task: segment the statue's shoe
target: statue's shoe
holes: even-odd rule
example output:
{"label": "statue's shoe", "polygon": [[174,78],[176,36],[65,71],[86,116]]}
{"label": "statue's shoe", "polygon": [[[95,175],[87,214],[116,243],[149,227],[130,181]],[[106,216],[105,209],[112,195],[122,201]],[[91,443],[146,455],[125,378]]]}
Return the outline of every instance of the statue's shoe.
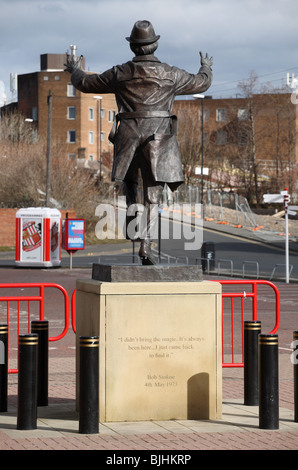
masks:
{"label": "statue's shoe", "polygon": [[142,242],[140,247],[139,254],[140,259],[141,257],[142,265],[155,265],[156,263],[153,255],[151,250],[150,243]]}

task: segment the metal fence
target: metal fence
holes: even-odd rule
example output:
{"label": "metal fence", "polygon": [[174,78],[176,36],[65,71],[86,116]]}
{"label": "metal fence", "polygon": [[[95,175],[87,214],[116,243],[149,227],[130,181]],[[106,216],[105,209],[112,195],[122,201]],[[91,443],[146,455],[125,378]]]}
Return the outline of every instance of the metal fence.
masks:
{"label": "metal fence", "polygon": [[[1,323],[6,323],[8,326],[8,364],[9,362],[10,350],[17,347],[17,337],[25,332],[30,334],[31,323],[32,319],[44,321],[45,317],[45,302],[48,296],[48,289],[54,289],[62,294],[62,301],[61,312],[63,316],[64,327],[59,335],[49,337],[49,341],[58,341],[63,338],[67,334],[69,327],[70,310],[68,293],[63,287],[57,284],[53,283],[0,283],[0,305]],[[9,373],[17,373],[19,368],[8,368]],[[15,333],[13,338],[12,331]]]}
{"label": "metal fence", "polygon": [[[267,285],[272,291],[275,302],[275,306],[272,319],[273,323],[270,334],[276,333],[279,327],[280,319],[280,295],[276,286],[269,281],[259,280],[217,280],[222,286],[222,367],[243,367],[243,348],[244,320],[258,321],[258,287]],[[0,323],[7,322],[9,334],[9,348],[13,347],[17,338],[13,339],[10,335],[13,330],[17,336],[24,330],[30,333],[30,323],[32,319],[44,320],[45,314],[45,301],[48,296],[47,292],[50,287],[62,293],[62,305],[61,312],[64,318],[64,325],[61,333],[55,336],[49,337],[49,341],[58,341],[66,336],[71,322],[72,331],[76,334],[76,289],[70,299],[67,292],[61,285],[50,283],[23,283],[9,284],[1,283],[0,288]],[[10,369],[8,373],[18,373],[18,368]],[[236,359],[240,356],[240,360]]]}

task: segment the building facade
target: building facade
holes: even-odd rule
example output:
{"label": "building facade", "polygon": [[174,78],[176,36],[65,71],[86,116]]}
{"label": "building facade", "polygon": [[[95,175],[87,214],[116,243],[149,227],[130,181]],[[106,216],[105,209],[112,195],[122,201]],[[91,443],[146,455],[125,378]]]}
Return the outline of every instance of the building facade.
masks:
{"label": "building facade", "polygon": [[[103,176],[111,164],[113,148],[108,138],[117,109],[114,95],[105,95],[99,96],[81,93],[72,86],[70,79],[70,74],[64,71],[66,60],[66,54],[45,54],[40,56],[40,72],[18,75],[18,110],[24,114],[28,119],[32,119],[33,123],[37,130],[38,135],[46,137],[48,133],[49,111],[48,101],[51,94],[52,108],[51,116],[52,128],[52,139],[65,146],[65,152],[68,158],[75,159],[86,168],[101,169]],[[81,66],[85,66],[84,58]]]}
{"label": "building facade", "polygon": [[[291,102],[291,93],[267,93],[248,96],[244,98],[233,98],[213,99],[209,97],[174,101],[174,112],[178,117],[178,138],[185,174],[196,175],[196,171],[202,164],[202,154],[204,159],[204,167],[210,171],[203,177],[208,182],[218,186],[220,178],[224,179],[220,187],[238,190],[245,186],[249,193],[253,180],[256,187],[267,185],[271,191],[287,186],[291,193],[298,192],[298,149],[296,138],[298,125],[297,106]],[[81,166],[92,169],[109,180],[112,161],[113,147],[108,138],[117,110],[116,100],[113,94],[99,96],[81,93],[72,86],[70,79],[70,74],[64,71],[67,54],[42,54],[40,58],[40,71],[26,74],[18,75],[18,96],[17,109],[29,119],[40,137],[46,138],[48,134],[49,108],[48,101],[51,95],[52,109],[52,140],[63,145],[66,157],[77,161]],[[85,58],[81,64],[85,70]]]}
{"label": "building facade", "polygon": [[[179,139],[181,147],[184,139],[190,141],[196,135],[196,160],[191,161],[191,165],[200,167],[202,158],[202,127],[203,135],[204,166],[209,168],[209,174],[204,176],[205,181],[217,183],[221,173],[223,180],[222,185],[233,190],[239,189],[239,184],[247,185],[250,174],[256,185],[262,189],[279,190],[289,187],[292,193],[297,192],[298,186],[298,148],[296,144],[296,139],[298,127],[297,106],[291,102],[291,93],[267,93],[265,94],[256,94],[243,98],[235,98],[213,99],[209,96],[188,100],[177,100],[174,104],[174,111],[178,118],[178,133],[181,126]],[[188,127],[182,124],[188,121]],[[187,162],[188,156],[182,157]],[[191,151],[188,146],[188,155]]]}

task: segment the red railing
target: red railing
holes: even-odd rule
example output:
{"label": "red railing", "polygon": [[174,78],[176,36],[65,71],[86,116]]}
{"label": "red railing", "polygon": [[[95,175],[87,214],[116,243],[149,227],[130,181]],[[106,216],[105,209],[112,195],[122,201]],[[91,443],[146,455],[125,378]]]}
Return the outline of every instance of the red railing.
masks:
{"label": "red railing", "polygon": [[[39,311],[33,315],[37,316],[39,320],[45,320],[45,292],[46,288],[54,288],[62,292],[64,301],[64,327],[62,331],[59,335],[53,337],[49,337],[49,341],[57,341],[63,338],[66,334],[69,328],[69,299],[67,291],[61,286],[57,284],[51,283],[0,283],[0,302],[6,302],[6,320],[9,327],[10,323],[11,302],[16,302],[17,306],[16,312],[17,316],[17,336],[21,334],[20,326],[21,304],[26,303],[27,307],[26,313],[27,315],[27,330],[29,333],[31,328],[30,324],[32,316],[32,302],[37,302],[39,305]],[[37,289],[38,293],[34,294],[32,292],[28,294],[25,291],[29,289]],[[9,373],[17,373],[19,369],[8,369]],[[15,293],[9,293],[13,289],[21,290],[21,292]],[[3,289],[8,290],[8,293],[3,293]],[[10,334],[10,327],[9,329],[9,336]]]}
{"label": "red railing", "polygon": [[[258,308],[257,303],[259,286],[268,286],[273,290],[275,297],[275,324],[269,333],[273,334],[277,332],[280,322],[280,295],[276,286],[269,281],[257,280],[214,280],[223,286],[222,299],[222,367],[244,367],[243,357],[244,345],[244,323],[245,319],[252,321],[258,320]],[[17,334],[20,335],[20,306],[21,302],[26,302],[28,306],[27,311],[28,318],[27,323],[28,332],[30,332],[31,312],[31,302],[39,302],[39,312],[38,316],[40,320],[45,320],[45,292],[46,288],[55,288],[62,292],[64,299],[64,329],[60,334],[54,337],[49,337],[49,341],[57,341],[63,338],[66,334],[69,328],[70,308],[70,303],[68,293],[62,286],[52,283],[14,283],[8,284],[0,283],[0,302],[6,302],[6,313],[7,323],[9,326],[10,312],[10,302],[17,302]],[[74,290],[71,299],[71,320],[73,332],[76,333],[76,290]],[[4,289],[22,289],[21,293],[12,295],[6,293],[2,295]],[[245,299],[251,299],[252,303],[250,311],[246,313],[244,307]],[[225,321],[226,303],[229,299],[229,308],[228,315],[230,324],[228,328]],[[27,294],[23,291],[34,288],[38,290],[38,294]],[[251,291],[247,292],[242,289],[245,286],[251,287]],[[231,292],[226,292],[224,287],[229,287],[233,289]],[[235,305],[236,299],[240,300],[240,308]],[[9,369],[10,374],[19,371],[16,369]],[[226,357],[229,353],[232,359],[228,362]],[[230,352],[227,351],[228,342],[230,342]],[[237,362],[236,357],[241,356],[241,360]]]}
{"label": "red railing", "polygon": [[[222,286],[245,287],[251,287],[251,291],[235,292],[235,288],[233,292],[222,292],[222,367],[244,367],[244,320],[255,321],[259,320],[258,315],[258,307],[257,303],[258,299],[258,286],[267,286],[272,289],[275,296],[275,323],[269,334],[273,334],[277,332],[280,324],[280,294],[276,286],[269,281],[261,280],[221,280],[213,282],[219,282]],[[230,321],[229,330],[227,333],[224,319],[226,304],[225,299],[229,299]],[[251,310],[245,318],[244,303],[246,299],[251,299],[252,303]],[[230,350],[228,354],[231,356],[231,361],[226,361],[227,346],[226,337],[230,343]],[[238,346],[237,356],[241,357],[241,361],[236,361],[235,337],[237,336]],[[240,309],[235,309],[235,300],[240,299]],[[235,325],[238,320],[238,329]]]}
{"label": "red railing", "polygon": [[[223,286],[233,286],[234,292],[222,292],[222,367],[244,367],[244,361],[243,355],[244,351],[244,320],[257,321],[258,317],[258,308],[257,304],[258,296],[258,287],[262,285],[270,287],[275,295],[275,324],[273,328],[269,333],[274,334],[278,330],[280,322],[280,294],[276,286],[269,281],[261,280],[214,280],[214,282],[218,282]],[[72,309],[72,323],[73,331],[76,332],[76,290],[74,290],[71,303]],[[226,298],[230,300],[230,307],[229,311],[230,323],[229,334],[226,334],[226,326],[224,320],[225,311],[226,307],[225,302]],[[252,303],[250,312],[247,313],[245,319],[244,303],[246,299],[251,299]],[[231,361],[226,360],[227,347],[226,340],[227,336],[231,343],[230,350]],[[250,292],[245,291],[235,292],[236,286],[241,288],[246,286],[251,288]],[[240,298],[240,319],[239,316],[239,310],[236,309],[234,301]],[[236,361],[236,351],[237,357],[241,355],[241,361]],[[234,327],[237,320],[239,325],[237,329]],[[237,341],[238,351],[235,350]]]}
{"label": "red railing", "polygon": [[75,334],[76,332],[76,288],[73,292],[71,300],[71,310],[72,316],[71,314],[72,320],[72,328]]}

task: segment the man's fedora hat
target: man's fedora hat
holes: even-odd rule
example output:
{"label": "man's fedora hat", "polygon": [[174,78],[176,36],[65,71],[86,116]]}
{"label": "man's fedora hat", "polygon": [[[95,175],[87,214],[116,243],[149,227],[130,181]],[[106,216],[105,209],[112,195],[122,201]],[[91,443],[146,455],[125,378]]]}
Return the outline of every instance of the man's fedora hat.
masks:
{"label": "man's fedora hat", "polygon": [[147,44],[151,44],[157,41],[160,37],[159,35],[156,35],[154,29],[152,25],[149,21],[145,20],[141,20],[136,22],[133,27],[130,37],[127,37],[126,40],[133,44],[141,44],[145,45]]}

